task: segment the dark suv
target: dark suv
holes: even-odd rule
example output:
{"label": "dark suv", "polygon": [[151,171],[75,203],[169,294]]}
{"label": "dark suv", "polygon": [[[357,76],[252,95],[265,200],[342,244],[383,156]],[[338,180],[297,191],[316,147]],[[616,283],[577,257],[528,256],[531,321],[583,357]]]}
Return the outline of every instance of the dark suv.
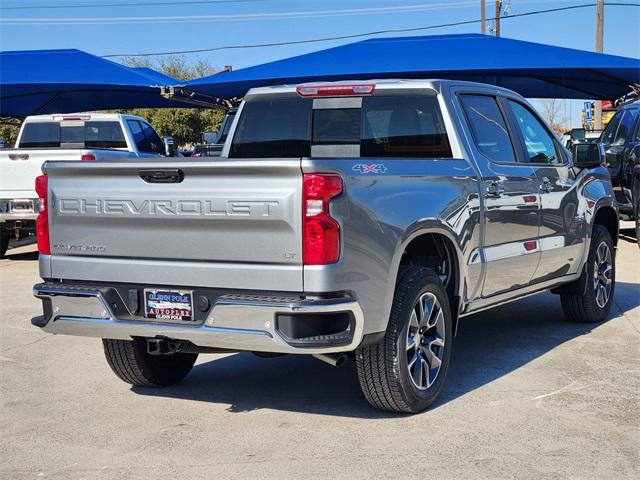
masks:
{"label": "dark suv", "polygon": [[599,139],[604,146],[605,150],[606,165],[609,170],[619,210],[621,220],[635,220],[636,226],[636,237],[640,244],[640,123],[640,101],[636,101],[621,108],[609,123]]}

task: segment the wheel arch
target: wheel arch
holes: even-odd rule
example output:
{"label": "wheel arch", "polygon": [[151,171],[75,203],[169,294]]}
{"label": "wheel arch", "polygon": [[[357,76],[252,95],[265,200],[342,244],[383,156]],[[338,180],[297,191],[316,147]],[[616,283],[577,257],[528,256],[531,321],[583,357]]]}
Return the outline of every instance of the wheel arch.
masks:
{"label": "wheel arch", "polygon": [[615,246],[617,246],[618,240],[619,225],[618,214],[614,207],[609,205],[601,205],[596,211],[592,223],[592,232],[595,225],[602,225],[608,230]]}
{"label": "wheel arch", "polygon": [[[452,263],[450,270],[450,282],[447,286],[447,292],[449,296],[454,325],[454,334],[457,330],[459,312],[464,289],[464,265],[462,252],[456,240],[456,236],[449,230],[440,224],[435,224],[415,229],[403,239],[398,248],[392,272],[394,286],[398,282],[402,268],[406,265],[416,263],[408,263],[408,259],[425,256],[433,259],[434,255],[419,255],[427,253],[434,253],[438,256],[445,253],[440,249],[444,248],[450,256]],[[424,250],[434,245],[437,251]]]}

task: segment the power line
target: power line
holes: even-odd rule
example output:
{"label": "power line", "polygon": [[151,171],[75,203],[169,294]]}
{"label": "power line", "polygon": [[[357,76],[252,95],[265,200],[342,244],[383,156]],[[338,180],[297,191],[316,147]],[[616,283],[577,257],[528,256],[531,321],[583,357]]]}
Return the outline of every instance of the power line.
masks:
{"label": "power line", "polygon": [[[123,57],[142,57],[174,55],[210,52],[215,51],[239,49],[259,48],[316,43],[339,40],[344,40],[391,33],[403,33],[466,25],[477,23],[481,21],[480,19],[474,19],[426,26],[396,29],[391,29],[374,31],[345,35],[302,40],[281,42],[275,42],[259,44],[233,45],[208,48],[186,50],[129,54],[115,54],[103,55],[102,58]],[[590,3],[549,9],[532,11],[509,15],[500,19],[504,20],[508,19],[564,11],[587,8],[596,6],[596,3]],[[605,6],[640,7],[640,3],[607,3]],[[495,18],[486,18],[487,21],[497,20]]]}
{"label": "power line", "polygon": [[106,3],[89,5],[83,4],[49,5],[40,5],[0,6],[0,10],[21,10],[46,9],[88,8],[121,7],[156,6],[177,6],[188,5],[211,4],[251,3],[256,2],[265,2],[270,0],[187,0],[189,1],[151,2],[129,3]]}
{"label": "power line", "polygon": [[203,22],[225,22],[241,20],[266,20],[300,18],[310,18],[359,15],[369,14],[401,13],[458,8],[475,4],[476,0],[466,0],[457,2],[443,3],[427,3],[408,5],[327,10],[274,12],[257,12],[229,14],[189,15],[174,15],[98,17],[13,17],[0,19],[0,23],[7,25],[53,25],[62,24],[67,25],[80,24],[84,25],[91,24],[126,24],[131,23],[135,24],[164,22],[173,24],[186,22],[190,23]]}

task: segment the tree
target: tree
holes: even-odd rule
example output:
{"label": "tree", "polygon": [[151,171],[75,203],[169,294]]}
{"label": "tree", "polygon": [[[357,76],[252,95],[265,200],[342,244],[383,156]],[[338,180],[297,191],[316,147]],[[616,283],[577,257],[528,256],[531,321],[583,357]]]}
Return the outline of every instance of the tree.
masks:
{"label": "tree", "polygon": [[19,132],[21,121],[17,119],[6,117],[8,118],[0,118],[0,139],[5,140],[5,148],[13,148]]}
{"label": "tree", "polygon": [[567,119],[563,112],[564,105],[562,100],[555,98],[547,99],[541,100],[541,113],[543,117],[554,131],[559,135],[561,135],[569,129],[567,125]]}
{"label": "tree", "polygon": [[[224,116],[222,109],[197,108],[172,108],[168,109],[162,108],[157,109],[145,108],[144,109],[118,110],[122,113],[128,113],[142,117],[148,120],[160,136],[173,136],[176,145],[182,146],[200,142],[205,131],[217,130]],[[172,56],[170,57],[161,57],[152,61],[150,57],[125,57],[122,62],[129,67],[145,67],[154,69],[174,78],[185,81],[214,74],[216,70],[211,64],[203,60],[199,60],[194,63],[189,63],[184,56]]]}

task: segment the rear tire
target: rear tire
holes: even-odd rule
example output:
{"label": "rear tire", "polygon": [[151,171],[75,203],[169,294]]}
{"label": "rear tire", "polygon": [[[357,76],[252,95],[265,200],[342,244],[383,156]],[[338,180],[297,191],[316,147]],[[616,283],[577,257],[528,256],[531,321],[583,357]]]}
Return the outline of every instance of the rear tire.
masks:
{"label": "rear tire", "polygon": [[407,413],[416,413],[430,406],[437,398],[444,384],[449,364],[453,339],[452,320],[448,297],[440,279],[432,270],[423,267],[411,266],[406,269],[396,287],[392,309],[385,337],[380,343],[359,348],[356,352],[356,362],[360,386],[366,398],[372,406],[384,410]]}
{"label": "rear tire", "polygon": [[563,288],[560,298],[563,310],[568,319],[576,322],[591,323],[597,323],[606,319],[611,307],[615,290],[615,249],[610,235],[607,229],[601,225],[594,225],[589,253],[586,265],[579,280]]}
{"label": "rear tire", "polygon": [[4,228],[5,227],[0,226],[0,259],[4,258],[6,254],[8,247],[10,239],[10,232]]}
{"label": "rear tire", "polygon": [[110,339],[103,339],[103,344],[105,356],[109,365],[115,374],[126,383],[141,387],[163,387],[175,384],[184,378],[190,372],[199,354],[191,353],[177,353],[169,355],[151,355],[147,353],[146,339],[137,337],[131,341]]}

